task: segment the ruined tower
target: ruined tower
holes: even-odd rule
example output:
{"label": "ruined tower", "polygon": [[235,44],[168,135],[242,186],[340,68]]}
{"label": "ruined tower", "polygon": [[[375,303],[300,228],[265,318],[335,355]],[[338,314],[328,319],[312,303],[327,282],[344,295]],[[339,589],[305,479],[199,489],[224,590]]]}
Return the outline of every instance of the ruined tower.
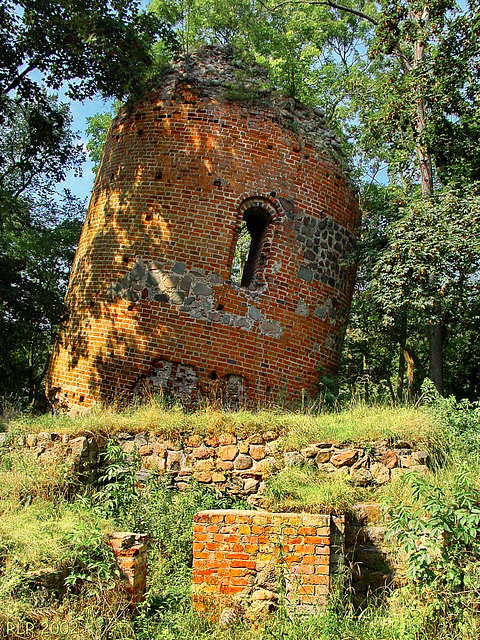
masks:
{"label": "ruined tower", "polygon": [[48,374],[47,393],[69,407],[86,407],[95,402],[129,398],[136,393],[161,391],[193,405],[199,397],[214,397],[235,406],[242,402],[300,398],[301,392],[316,393],[320,366],[325,374],[337,371],[354,281],[353,267],[347,265],[359,212],[338,141],[326,126],[321,113],[269,90],[264,69],[248,66],[227,49],[205,48],[174,64],[151,92],[131,109],[123,108],[110,127],[72,272],[67,297],[69,317],[57,341]]}

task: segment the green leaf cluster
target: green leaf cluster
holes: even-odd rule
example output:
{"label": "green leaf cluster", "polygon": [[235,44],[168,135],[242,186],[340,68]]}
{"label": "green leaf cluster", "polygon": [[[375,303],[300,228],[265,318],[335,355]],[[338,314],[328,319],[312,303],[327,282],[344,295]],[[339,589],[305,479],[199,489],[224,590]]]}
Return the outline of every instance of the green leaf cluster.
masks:
{"label": "green leaf cluster", "polygon": [[407,565],[409,575],[425,598],[429,599],[428,624],[433,630],[439,625],[439,615],[453,637],[460,628],[467,609],[469,615],[478,610],[478,600],[480,593],[480,496],[467,469],[460,469],[448,486],[437,487],[413,473],[406,474],[405,482],[410,484],[414,503],[408,504],[401,501],[396,504],[390,504],[388,512],[391,519],[388,532],[390,537],[395,537],[401,551],[407,554]]}

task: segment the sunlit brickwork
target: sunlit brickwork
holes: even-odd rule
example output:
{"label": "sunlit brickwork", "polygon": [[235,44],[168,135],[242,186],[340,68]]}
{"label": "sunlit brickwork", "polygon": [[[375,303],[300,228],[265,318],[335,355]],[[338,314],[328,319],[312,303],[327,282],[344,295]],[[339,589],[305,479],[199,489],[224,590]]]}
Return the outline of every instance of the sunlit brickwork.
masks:
{"label": "sunlit brickwork", "polygon": [[[354,282],[354,267],[349,263],[358,217],[356,196],[342,163],[339,146],[320,115],[292,100],[260,88],[255,100],[228,96],[221,86],[233,66],[224,51],[208,50],[195,56],[188,71],[181,60],[163,79],[160,88],[152,91],[130,110],[124,109],[110,127],[73,268],[67,295],[69,317],[56,344],[48,375],[47,392],[66,407],[89,407],[93,402],[132,398],[135,393],[162,392],[192,405],[207,395],[235,406],[245,402],[292,400],[317,392],[319,364],[326,375],[337,371]],[[253,274],[248,286],[240,286],[231,273],[241,220],[261,215],[265,227],[250,266]]]}

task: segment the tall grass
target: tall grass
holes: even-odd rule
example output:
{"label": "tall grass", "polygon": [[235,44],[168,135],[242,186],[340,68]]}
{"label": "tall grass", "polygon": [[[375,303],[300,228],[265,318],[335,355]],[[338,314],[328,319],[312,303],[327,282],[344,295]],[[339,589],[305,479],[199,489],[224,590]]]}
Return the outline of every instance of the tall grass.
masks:
{"label": "tall grass", "polygon": [[265,496],[273,511],[308,511],[314,513],[339,513],[350,511],[354,503],[366,495],[366,491],[354,486],[350,483],[344,474],[336,473],[327,473],[310,465],[305,465],[301,467],[294,466],[281,471],[268,480]]}
{"label": "tall grass", "polygon": [[253,433],[270,431],[282,435],[285,448],[301,447],[308,443],[321,441],[350,442],[360,443],[375,440],[403,440],[416,441],[429,440],[437,432],[437,424],[430,414],[412,407],[368,406],[361,403],[336,413],[312,412],[308,410],[301,412],[293,412],[279,409],[230,411],[206,407],[194,412],[187,412],[179,406],[166,406],[163,402],[153,399],[148,402],[120,410],[115,407],[95,407],[83,416],[71,417],[64,414],[33,417],[27,416],[9,419],[4,425],[9,432],[21,434],[44,431],[73,434],[92,432],[112,435],[118,432],[145,432],[169,438],[184,437],[194,433],[201,435],[230,432],[244,438]]}
{"label": "tall grass", "polygon": [[[191,525],[195,510],[235,505],[196,485],[176,495],[164,483],[153,480],[143,491],[132,481],[135,460],[127,474],[112,474],[113,482],[101,484],[87,494],[72,476],[73,470],[62,460],[41,466],[32,454],[2,448],[0,452],[0,637],[10,639],[151,640],[391,640],[478,640],[480,632],[476,611],[467,609],[458,624],[448,624],[432,609],[442,595],[411,582],[359,612],[352,607],[349,588],[332,592],[328,606],[311,616],[296,615],[281,606],[273,615],[253,622],[239,619],[226,629],[195,613],[191,605]],[[436,466],[431,481],[434,485],[447,487],[460,461],[469,466],[475,487],[480,488],[480,463],[477,444],[480,440],[480,422],[476,408],[436,398],[424,409],[357,406],[335,414],[296,413],[278,410],[229,412],[206,409],[193,413],[155,403],[119,412],[112,408],[96,410],[76,420],[63,416],[9,420],[8,429],[13,433],[43,431],[78,433],[101,431],[109,435],[118,431],[148,431],[172,437],[186,434],[231,431],[239,435],[270,430],[282,435],[284,449],[322,441],[361,443],[377,440],[428,442],[435,452]],[[59,596],[37,588],[27,575],[33,571],[67,564],[74,571],[81,557],[95,559],[94,533],[107,533],[113,529],[139,529],[151,536],[149,556],[149,589],[146,600],[133,615],[118,586],[98,573],[92,582],[80,581]],[[271,478],[267,494],[276,508],[314,511],[347,509],[362,496],[363,489],[354,489],[342,475],[326,475],[307,466],[289,469]],[[411,490],[399,481],[377,490],[377,496],[389,497],[393,503],[410,504],[416,499]],[[113,451],[111,465],[126,465]]]}

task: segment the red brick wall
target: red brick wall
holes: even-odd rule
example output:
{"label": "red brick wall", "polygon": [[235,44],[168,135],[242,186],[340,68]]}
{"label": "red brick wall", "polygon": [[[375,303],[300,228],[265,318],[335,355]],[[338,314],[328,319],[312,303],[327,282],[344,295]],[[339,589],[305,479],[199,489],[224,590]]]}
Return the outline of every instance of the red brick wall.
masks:
{"label": "red brick wall", "polygon": [[147,569],[147,537],[145,534],[121,532],[113,532],[107,540],[107,544],[111,547],[125,585],[125,589],[130,598],[133,605],[143,600],[146,589]]}
{"label": "red brick wall", "polygon": [[[224,606],[240,600],[246,605],[274,599],[267,592],[276,592],[278,598],[283,586],[288,603],[307,610],[324,604],[329,591],[332,576],[338,558],[332,546],[341,546],[341,542],[336,535],[344,530],[342,518],[333,519],[328,515],[257,512],[249,511],[213,510],[196,513],[194,523],[194,544],[193,579],[194,601],[198,609]],[[276,568],[277,583],[261,578],[267,568]]]}
{"label": "red brick wall", "polygon": [[[279,393],[297,399],[303,389],[315,393],[319,363],[327,374],[337,370],[353,285],[353,273],[340,263],[347,256],[358,216],[355,197],[337,164],[306,139],[280,124],[281,119],[272,106],[246,105],[221,100],[184,82],[147,96],[131,113],[122,112],[110,129],[71,276],[67,299],[71,315],[56,346],[48,377],[48,390],[70,405],[88,406],[94,401],[129,395],[140,382],[168,391],[172,387],[189,399],[197,393],[236,394],[227,390],[231,374],[242,394],[254,399],[276,398]],[[230,273],[236,239],[247,199],[260,204],[272,214],[254,292],[231,282]]]}

